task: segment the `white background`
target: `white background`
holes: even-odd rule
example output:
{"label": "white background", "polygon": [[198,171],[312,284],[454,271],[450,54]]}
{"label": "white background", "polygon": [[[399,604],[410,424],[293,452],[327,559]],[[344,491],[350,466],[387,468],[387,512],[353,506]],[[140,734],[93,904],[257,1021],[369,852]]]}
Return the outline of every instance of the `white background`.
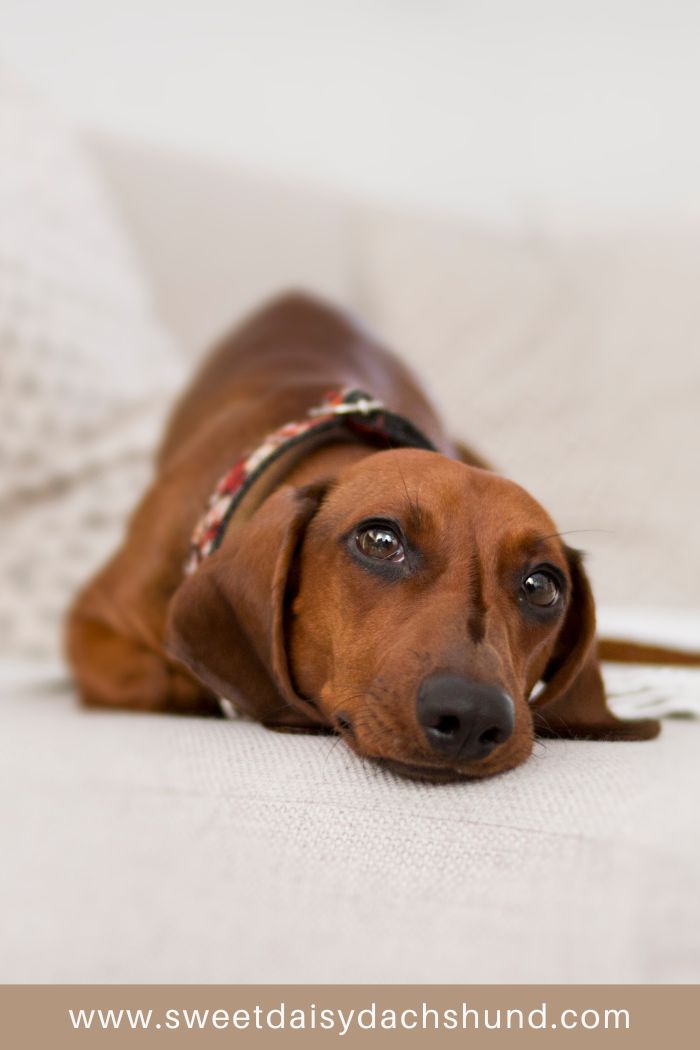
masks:
{"label": "white background", "polygon": [[624,221],[631,214],[673,213],[685,219],[700,215],[700,3],[689,0],[470,0],[43,0],[1,0],[0,60],[24,74],[82,122],[142,139],[242,162],[250,168],[368,193],[374,197],[499,220],[528,215],[566,225]]}

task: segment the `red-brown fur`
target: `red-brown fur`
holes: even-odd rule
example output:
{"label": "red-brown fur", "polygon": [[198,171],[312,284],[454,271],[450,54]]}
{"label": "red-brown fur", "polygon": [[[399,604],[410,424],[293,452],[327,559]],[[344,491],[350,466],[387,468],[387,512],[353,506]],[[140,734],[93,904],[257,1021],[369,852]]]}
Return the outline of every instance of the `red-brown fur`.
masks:
{"label": "red-brown fur", "polygon": [[[535,733],[613,739],[647,739],[659,731],[656,721],[620,722],[608,710],[597,660],[593,598],[579,556],[564,545],[547,513],[520,487],[485,468],[483,460],[451,440],[417,383],[401,362],[340,313],[304,296],[288,296],[270,304],[225,340],[206,362],[174,412],[159,453],[155,480],[135,511],[123,546],[75,600],[68,622],[68,651],[81,697],[89,705],[157,711],[216,712],[216,695],[228,696],[270,728],[340,731],[354,750],[408,774],[434,779],[491,774],[520,764],[530,753]],[[357,439],[310,450],[266,496],[250,519],[232,522],[221,546],[190,578],[182,577],[190,536],[220,475],[286,420],[302,419],[329,389],[364,388],[421,429],[440,452],[404,449],[383,452]],[[431,752],[415,716],[415,696],[424,675],[445,670],[504,687],[516,704],[513,736],[477,763],[448,762]],[[359,520],[377,515],[399,519],[420,554],[420,571],[397,585],[375,577],[352,562],[344,540]],[[516,600],[517,582],[529,564],[544,560],[558,568],[569,585],[566,605],[558,619],[540,624],[524,618]],[[534,703],[527,699],[542,678],[545,688]]]}

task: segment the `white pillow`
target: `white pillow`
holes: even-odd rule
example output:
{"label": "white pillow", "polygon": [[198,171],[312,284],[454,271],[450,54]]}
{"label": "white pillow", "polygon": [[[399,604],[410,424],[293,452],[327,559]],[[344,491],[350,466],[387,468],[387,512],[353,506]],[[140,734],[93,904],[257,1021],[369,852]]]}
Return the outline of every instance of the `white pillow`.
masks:
{"label": "white pillow", "polygon": [[19,656],[56,656],[60,646],[60,620],[73,591],[117,545],[123,524],[147,478],[150,458],[165,407],[182,378],[182,366],[170,339],[154,317],[143,279],[109,200],[79,143],[60,119],[0,70],[0,499],[0,654]]}

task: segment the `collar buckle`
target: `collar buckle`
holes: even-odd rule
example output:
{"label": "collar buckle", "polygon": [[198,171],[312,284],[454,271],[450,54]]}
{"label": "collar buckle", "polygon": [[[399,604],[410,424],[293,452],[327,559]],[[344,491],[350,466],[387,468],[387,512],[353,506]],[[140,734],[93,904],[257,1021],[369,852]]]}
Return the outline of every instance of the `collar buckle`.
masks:
{"label": "collar buckle", "polygon": [[308,415],[312,417],[329,416],[339,416],[357,414],[366,416],[372,413],[383,410],[385,406],[382,401],[371,398],[367,395],[358,395],[355,400],[343,400],[337,403],[328,402],[309,410]]}

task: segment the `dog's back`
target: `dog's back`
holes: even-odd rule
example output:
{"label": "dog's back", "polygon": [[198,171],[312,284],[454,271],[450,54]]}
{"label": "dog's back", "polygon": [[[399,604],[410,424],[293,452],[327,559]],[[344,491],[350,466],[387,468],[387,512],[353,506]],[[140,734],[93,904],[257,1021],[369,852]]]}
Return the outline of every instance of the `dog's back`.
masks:
{"label": "dog's back", "polygon": [[393,410],[414,420],[435,446],[451,454],[455,452],[435,412],[410,370],[350,316],[303,293],[288,293],[265,306],[221,341],[206,359],[172,414],[160,449],[159,463],[163,464],[191,439],[192,435],[223,412],[242,414],[240,426],[247,436],[251,422],[261,437],[286,421],[303,417],[310,406],[318,402],[328,390],[357,387],[384,401]]}

